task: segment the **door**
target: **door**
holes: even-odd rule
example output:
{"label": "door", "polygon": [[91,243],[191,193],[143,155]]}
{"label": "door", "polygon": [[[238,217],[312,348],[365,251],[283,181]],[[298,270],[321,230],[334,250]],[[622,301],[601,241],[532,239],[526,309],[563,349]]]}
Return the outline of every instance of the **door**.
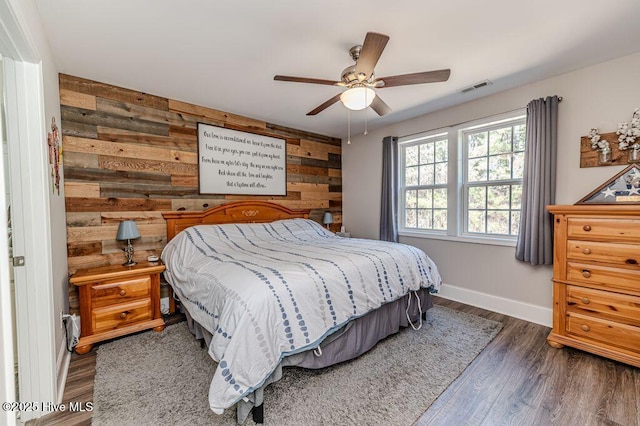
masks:
{"label": "door", "polygon": [[[12,241],[13,259],[24,257],[24,265],[13,268],[15,294],[16,340],[17,345],[19,393],[14,400],[25,401],[57,401],[56,353],[54,341],[54,323],[52,287],[49,209],[49,186],[47,160],[42,145],[46,139],[42,105],[42,86],[40,65],[17,61],[3,57],[4,96],[10,184]],[[42,411],[25,411],[20,412],[20,420],[25,421],[40,416]],[[8,234],[5,206],[3,204],[3,231]],[[8,266],[8,240],[7,252],[5,261]]]}
{"label": "door", "polygon": [[[0,148],[1,159],[0,164],[0,332],[2,340],[2,350],[0,354],[0,359],[3,365],[0,371],[0,381],[3,387],[0,391],[2,401],[15,401],[17,393],[17,348],[15,323],[15,293],[13,269],[11,260],[12,252],[12,234],[10,220],[10,194],[8,146],[7,142],[5,112],[1,60],[0,56],[0,134],[2,141]],[[4,419],[9,424],[15,424],[15,418]]]}
{"label": "door", "polygon": [[7,135],[5,125],[5,110],[4,99],[2,95],[3,89],[3,84],[2,59],[0,55],[0,133],[2,140],[2,161],[3,165],[5,201],[4,208],[6,214],[8,258],[8,277],[10,294],[11,316],[11,325],[13,337],[13,352],[14,374],[14,380],[16,387],[16,394],[18,394],[18,383],[17,350],[15,304],[15,288],[13,254],[13,241],[11,215],[11,186],[9,170],[9,163]]}
{"label": "door", "polygon": [[[27,23],[37,21],[37,11],[23,7],[26,3],[10,0],[0,0],[0,46],[3,86],[2,97],[5,108],[3,126],[7,136],[8,173],[5,172],[4,151],[0,163],[0,270],[0,402],[58,402],[57,387],[55,333],[56,318],[53,311],[53,285],[50,212],[50,186],[46,141],[45,98],[44,91],[43,64],[37,50],[38,44],[32,37]],[[5,178],[8,174],[10,183],[12,243],[13,257],[24,256],[25,265],[13,268],[15,296],[15,334],[11,313],[11,293],[9,265],[8,221]],[[0,424],[12,425],[40,416],[44,412],[25,410],[18,413],[10,411],[0,411]],[[15,391],[15,345],[17,349],[19,395]]]}

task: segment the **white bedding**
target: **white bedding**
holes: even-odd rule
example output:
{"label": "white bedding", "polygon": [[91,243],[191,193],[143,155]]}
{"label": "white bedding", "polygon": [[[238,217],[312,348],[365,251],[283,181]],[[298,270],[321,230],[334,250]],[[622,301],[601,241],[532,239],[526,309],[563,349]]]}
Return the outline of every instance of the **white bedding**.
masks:
{"label": "white bedding", "polygon": [[429,288],[432,293],[438,292],[441,282],[436,266],[421,250],[407,245],[371,240],[340,238],[309,219],[292,219],[263,224],[200,225],[184,230],[169,242],[163,251],[162,258],[167,267],[165,276],[193,318],[213,335],[208,353],[219,363],[208,392],[211,410],[220,413],[260,386],[273,371],[284,356],[316,347],[323,338],[349,321],[421,287]]}

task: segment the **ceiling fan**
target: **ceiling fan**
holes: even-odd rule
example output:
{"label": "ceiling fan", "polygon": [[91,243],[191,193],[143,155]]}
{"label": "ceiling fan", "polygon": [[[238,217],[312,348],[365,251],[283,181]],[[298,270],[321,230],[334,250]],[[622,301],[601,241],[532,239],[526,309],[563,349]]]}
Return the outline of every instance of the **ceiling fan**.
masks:
{"label": "ceiling fan", "polygon": [[378,89],[408,85],[448,81],[450,74],[450,69],[445,69],[379,78],[374,76],[374,69],[389,39],[388,35],[372,32],[367,32],[363,45],[353,46],[349,52],[356,64],[343,69],[340,81],[278,75],[274,76],[274,80],[305,83],[342,86],[348,89],[336,95],[306,114],[315,115],[337,102],[340,99],[346,107],[352,110],[360,110],[370,106],[378,115],[382,116],[391,112],[391,108],[378,96],[373,89]]}

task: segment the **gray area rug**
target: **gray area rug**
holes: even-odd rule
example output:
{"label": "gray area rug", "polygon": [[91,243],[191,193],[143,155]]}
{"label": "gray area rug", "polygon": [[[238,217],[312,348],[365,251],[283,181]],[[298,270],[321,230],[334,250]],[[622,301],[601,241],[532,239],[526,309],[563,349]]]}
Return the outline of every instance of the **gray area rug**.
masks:
{"label": "gray area rug", "polygon": [[[405,329],[381,342],[369,352],[354,360],[321,370],[306,370],[298,368],[285,368],[283,379],[265,389],[265,425],[411,425],[462,372],[502,328],[503,324],[436,305],[431,311],[421,330]],[[216,364],[188,331],[185,322],[167,327],[162,333],[148,332],[116,340],[99,346],[97,354],[94,400],[93,425],[235,425],[235,409],[228,409],[220,417],[208,409],[208,389]]]}

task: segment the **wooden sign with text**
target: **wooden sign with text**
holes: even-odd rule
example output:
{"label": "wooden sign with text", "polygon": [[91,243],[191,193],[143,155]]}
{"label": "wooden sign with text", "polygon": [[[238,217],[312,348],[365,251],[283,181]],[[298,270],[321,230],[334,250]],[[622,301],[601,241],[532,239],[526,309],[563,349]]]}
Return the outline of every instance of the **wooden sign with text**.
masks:
{"label": "wooden sign with text", "polygon": [[199,194],[239,194],[262,195],[286,195],[286,139],[234,130],[202,123],[198,123],[198,146]]}

